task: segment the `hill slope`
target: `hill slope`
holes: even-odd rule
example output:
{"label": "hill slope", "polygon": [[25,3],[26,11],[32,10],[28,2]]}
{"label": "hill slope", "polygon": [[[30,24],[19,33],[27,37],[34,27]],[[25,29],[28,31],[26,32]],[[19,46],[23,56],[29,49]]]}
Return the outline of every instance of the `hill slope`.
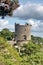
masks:
{"label": "hill slope", "polygon": [[20,51],[22,55],[20,55],[14,47],[9,44],[5,38],[1,37],[0,38],[0,65],[43,65],[43,44],[34,44],[32,41],[28,42],[28,44],[22,46],[20,50]]}
{"label": "hill slope", "polygon": [[21,60],[21,59],[18,52],[17,52],[15,48],[12,47],[14,46],[12,46],[8,43],[7,42],[4,38],[0,37],[0,65],[14,65],[15,63],[13,62],[17,61]]}

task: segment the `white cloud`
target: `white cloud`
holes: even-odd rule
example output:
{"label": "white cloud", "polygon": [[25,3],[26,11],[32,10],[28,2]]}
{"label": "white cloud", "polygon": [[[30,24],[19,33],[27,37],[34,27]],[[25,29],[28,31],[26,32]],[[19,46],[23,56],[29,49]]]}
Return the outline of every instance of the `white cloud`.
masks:
{"label": "white cloud", "polygon": [[32,25],[32,29],[36,29],[34,30],[40,29],[38,30],[39,32],[41,28],[42,31],[43,29],[43,22],[40,20],[31,19],[27,20],[27,24],[28,23]]}
{"label": "white cloud", "polygon": [[31,30],[32,30],[31,34],[34,34],[32,35],[43,37],[43,21],[31,19],[30,20],[29,18],[28,23],[32,25]]}
{"label": "white cloud", "polygon": [[0,24],[3,25],[4,25],[8,24],[8,21],[2,20],[0,20]]}
{"label": "white cloud", "polygon": [[40,21],[35,22],[35,20],[29,19],[28,23],[32,25],[34,27],[38,27],[38,26],[40,22]]}
{"label": "white cloud", "polygon": [[13,16],[16,17],[20,18],[21,19],[28,19],[33,18],[34,19],[43,20],[43,5],[39,4],[28,3],[24,5],[22,5],[13,12]]}
{"label": "white cloud", "polygon": [[34,30],[34,31],[38,29],[40,24],[41,27],[40,22],[41,24],[40,20],[29,19],[28,21],[27,19],[27,23],[31,24],[32,26],[32,30]]}
{"label": "white cloud", "polygon": [[0,32],[3,28],[7,28],[12,31],[14,29],[14,25],[10,24],[8,21],[4,20],[0,20]]}

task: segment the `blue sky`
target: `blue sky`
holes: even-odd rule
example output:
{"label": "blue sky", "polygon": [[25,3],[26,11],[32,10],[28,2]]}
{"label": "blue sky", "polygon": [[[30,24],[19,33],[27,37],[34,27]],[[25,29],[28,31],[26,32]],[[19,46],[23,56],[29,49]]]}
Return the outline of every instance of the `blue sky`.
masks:
{"label": "blue sky", "polygon": [[25,24],[26,22],[32,25],[31,34],[37,36],[43,37],[43,0],[19,0],[20,6],[20,7],[13,12],[13,16],[12,17],[6,16],[5,19],[1,19],[0,17],[0,30],[4,29],[2,28],[7,28],[12,31],[14,31],[15,26],[14,23]]}
{"label": "blue sky", "polygon": [[38,3],[42,3],[43,5],[43,0],[20,0],[18,1],[22,4],[25,4],[27,2]]}

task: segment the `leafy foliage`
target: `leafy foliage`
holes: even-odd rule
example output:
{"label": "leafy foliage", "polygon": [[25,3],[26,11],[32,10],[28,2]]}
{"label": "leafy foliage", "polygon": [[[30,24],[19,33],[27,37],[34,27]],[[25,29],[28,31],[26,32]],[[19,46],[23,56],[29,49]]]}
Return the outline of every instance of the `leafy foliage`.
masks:
{"label": "leafy foliage", "polygon": [[[25,44],[21,49],[22,56],[21,57],[31,65],[43,65],[43,53],[42,48],[43,50],[43,44],[41,47],[41,44],[35,44],[30,41],[30,42],[27,43],[29,44]],[[24,50],[23,51],[23,49],[24,49]]]}
{"label": "leafy foliage", "polygon": [[17,50],[6,41],[5,38],[1,37],[0,38],[0,63],[2,63],[2,65],[3,65],[4,62],[4,65],[14,65],[14,62],[18,60],[18,61],[21,60],[21,59],[18,52],[17,51]]}
{"label": "leafy foliage", "polygon": [[[19,1],[18,0],[0,0],[0,16],[2,16],[2,20],[6,15],[12,16],[12,14],[15,9],[18,8],[20,5],[19,5]],[[5,4],[3,5],[3,3]],[[4,7],[3,7],[4,6]]]}
{"label": "leafy foliage", "polygon": [[0,37],[0,65],[43,65],[43,44],[36,44],[31,41],[30,41],[26,44],[23,45],[20,50],[20,55],[18,51],[17,53],[17,50],[13,47],[15,46],[10,45],[4,37]]}
{"label": "leafy foliage", "polygon": [[39,37],[34,37],[36,36],[31,35],[32,42],[35,43],[39,43],[37,44],[43,43],[43,38]]}
{"label": "leafy foliage", "polygon": [[12,40],[10,39],[14,38],[14,32],[12,32],[8,29],[7,28],[3,29],[0,33],[0,37],[1,36],[7,39],[8,40]]}

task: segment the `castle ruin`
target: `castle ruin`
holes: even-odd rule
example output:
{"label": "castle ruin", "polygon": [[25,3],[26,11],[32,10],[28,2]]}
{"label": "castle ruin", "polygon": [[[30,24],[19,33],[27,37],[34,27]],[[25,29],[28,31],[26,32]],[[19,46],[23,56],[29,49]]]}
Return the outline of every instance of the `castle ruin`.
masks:
{"label": "castle ruin", "polygon": [[17,44],[20,45],[24,45],[22,44],[27,43],[30,39],[31,41],[31,25],[27,24],[27,23],[24,25],[16,24],[15,22],[15,39]]}

